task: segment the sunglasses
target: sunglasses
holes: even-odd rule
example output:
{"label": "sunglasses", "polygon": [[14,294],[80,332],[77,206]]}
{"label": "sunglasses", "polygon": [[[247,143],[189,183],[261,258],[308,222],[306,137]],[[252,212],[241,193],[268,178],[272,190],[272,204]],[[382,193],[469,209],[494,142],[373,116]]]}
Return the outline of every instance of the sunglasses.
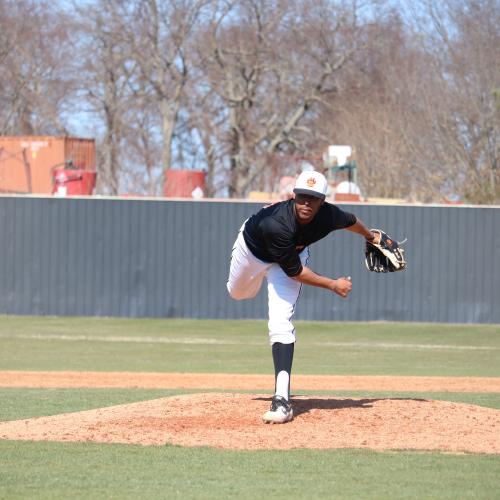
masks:
{"label": "sunglasses", "polygon": [[302,205],[303,204],[308,203],[312,204],[316,202],[322,202],[321,198],[316,197],[312,195],[300,194],[296,194],[295,199],[295,203]]}

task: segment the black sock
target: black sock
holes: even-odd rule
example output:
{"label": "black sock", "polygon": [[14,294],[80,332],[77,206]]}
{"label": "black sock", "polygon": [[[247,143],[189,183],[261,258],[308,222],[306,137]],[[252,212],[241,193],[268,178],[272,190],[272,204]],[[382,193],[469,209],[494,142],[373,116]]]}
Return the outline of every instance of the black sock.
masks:
{"label": "black sock", "polygon": [[[284,344],[276,342],[272,346],[272,352],[275,371],[275,394],[285,397],[288,401],[289,398],[290,381],[294,350],[294,343],[288,344]],[[278,375],[282,372],[286,372],[287,377],[284,378],[282,373],[278,381]]]}

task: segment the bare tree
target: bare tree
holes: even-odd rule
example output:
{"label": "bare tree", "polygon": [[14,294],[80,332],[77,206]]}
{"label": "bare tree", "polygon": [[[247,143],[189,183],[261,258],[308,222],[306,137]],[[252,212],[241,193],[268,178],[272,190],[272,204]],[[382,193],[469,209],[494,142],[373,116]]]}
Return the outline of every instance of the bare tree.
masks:
{"label": "bare tree", "polygon": [[360,180],[364,193],[369,196],[400,197],[422,201],[440,201],[448,194],[458,194],[468,201],[486,203],[498,200],[498,158],[499,130],[495,91],[499,84],[498,13],[491,2],[463,2],[419,2],[412,19],[425,12],[426,18],[409,30],[398,13],[378,19],[363,35],[368,37],[367,50],[358,52],[355,62],[343,75],[338,98],[333,98],[318,124],[324,137],[335,137],[335,142],[352,144],[355,148],[360,169]]}
{"label": "bare tree", "polygon": [[433,55],[438,63],[441,76],[440,86],[432,88],[432,106],[429,113],[434,124],[435,141],[439,143],[442,164],[454,165],[454,171],[450,181],[456,191],[472,202],[488,203],[500,201],[500,117],[497,92],[500,84],[500,4],[494,0],[475,0],[443,1],[426,0],[419,3],[425,17],[418,26],[420,33],[425,32],[428,43],[424,45],[428,53]]}
{"label": "bare tree", "polygon": [[265,2],[261,0],[243,0],[235,2],[222,2],[213,10],[210,26],[200,36],[198,43],[199,61],[203,68],[199,73],[205,75],[207,92],[219,105],[218,117],[224,117],[217,131],[219,141],[223,140],[227,156],[228,192],[229,196],[244,196],[252,186],[259,186],[268,173],[274,156],[304,150],[314,135],[313,119],[325,96],[337,92],[336,76],[360,48],[357,42],[358,10],[350,4],[332,6],[331,2],[319,0]]}
{"label": "bare tree", "polygon": [[134,73],[134,66],[121,42],[122,3],[118,1],[98,1],[92,4],[75,8],[79,15],[77,19],[77,47],[81,56],[73,68],[82,76],[79,80],[79,98],[85,103],[88,111],[100,125],[98,137],[98,166],[99,178],[98,187],[100,192],[115,195],[119,193],[123,176],[126,157],[124,153],[126,138],[127,122],[126,117],[131,104],[130,83]]}
{"label": "bare tree", "polygon": [[436,186],[442,184],[446,178],[435,152],[435,142],[428,114],[430,108],[428,98],[439,77],[434,59],[422,51],[405,32],[404,26],[397,13],[393,12],[384,19],[367,27],[360,35],[365,41],[366,50],[358,52],[355,62],[341,77],[339,94],[328,102],[317,125],[322,136],[337,144],[348,144],[354,147],[356,159],[360,170],[359,181],[365,196],[404,197],[415,200],[432,197]]}
{"label": "bare tree", "polygon": [[69,33],[67,29],[65,13],[51,3],[26,0],[13,1],[4,0],[0,5],[0,134],[41,134],[66,133],[65,104],[71,90],[72,82],[69,74],[65,70],[65,65],[71,60],[72,54],[68,45]]}
{"label": "bare tree", "polygon": [[187,52],[185,48],[196,27],[200,15],[207,2],[200,0],[174,0],[167,2],[158,2],[154,0],[138,0],[129,3],[130,14],[125,18],[121,28],[123,42],[128,48],[131,57],[139,68],[142,80],[148,84],[148,90],[157,107],[161,121],[161,137],[162,141],[161,162],[163,169],[172,167],[172,152],[174,136],[184,96],[184,90],[188,80],[189,65]]}
{"label": "bare tree", "polygon": [[495,0],[414,0],[398,11],[390,0],[211,0],[93,0],[84,4],[75,2],[71,11],[68,2],[0,0],[0,134],[70,134],[82,121],[98,141],[99,192],[114,194],[126,191],[159,195],[164,171],[173,166],[207,169],[207,195],[246,196],[251,189],[272,190],[282,174],[295,173],[299,165],[286,163],[291,158],[320,157],[326,145],[344,143],[355,147],[363,192],[368,196],[402,197],[423,201],[440,201],[445,194],[454,193],[471,202],[500,202],[500,4]]}
{"label": "bare tree", "polygon": [[163,170],[161,160],[162,147],[161,126],[161,120],[154,97],[148,92],[146,84],[139,78],[134,84],[134,91],[131,97],[131,104],[126,116],[127,125],[126,142],[127,159],[123,161],[123,168],[127,175],[126,187],[128,191],[146,194],[150,196],[156,196],[162,193],[161,181],[163,177]]}

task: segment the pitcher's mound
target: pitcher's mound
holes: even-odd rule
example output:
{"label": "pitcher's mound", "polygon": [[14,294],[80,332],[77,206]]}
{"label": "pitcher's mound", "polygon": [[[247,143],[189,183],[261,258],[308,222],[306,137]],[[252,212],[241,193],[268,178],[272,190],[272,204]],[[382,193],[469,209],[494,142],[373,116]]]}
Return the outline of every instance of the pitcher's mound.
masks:
{"label": "pitcher's mound", "polygon": [[500,453],[500,410],[458,403],[410,398],[352,399],[327,396],[303,396],[293,398],[295,417],[292,422],[281,425],[264,424],[260,418],[270,405],[270,396],[246,394],[207,393],[169,397],[88,411],[0,423],[0,439],[22,440],[83,441],[153,445],[209,446],[230,449],[354,448],[436,450],[455,452]]}

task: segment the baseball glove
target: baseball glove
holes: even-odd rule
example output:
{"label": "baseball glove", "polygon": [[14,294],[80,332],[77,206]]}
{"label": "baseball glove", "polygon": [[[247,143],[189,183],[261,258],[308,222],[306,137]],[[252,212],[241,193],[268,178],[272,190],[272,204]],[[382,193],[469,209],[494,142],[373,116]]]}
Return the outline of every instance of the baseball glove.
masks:
{"label": "baseball glove", "polygon": [[379,229],[371,229],[371,231],[380,235],[380,239],[375,243],[367,240],[365,251],[365,260],[366,266],[369,271],[381,273],[400,271],[406,269],[407,264],[404,257],[404,250],[401,245],[406,241],[398,242],[389,236],[383,231]]}

